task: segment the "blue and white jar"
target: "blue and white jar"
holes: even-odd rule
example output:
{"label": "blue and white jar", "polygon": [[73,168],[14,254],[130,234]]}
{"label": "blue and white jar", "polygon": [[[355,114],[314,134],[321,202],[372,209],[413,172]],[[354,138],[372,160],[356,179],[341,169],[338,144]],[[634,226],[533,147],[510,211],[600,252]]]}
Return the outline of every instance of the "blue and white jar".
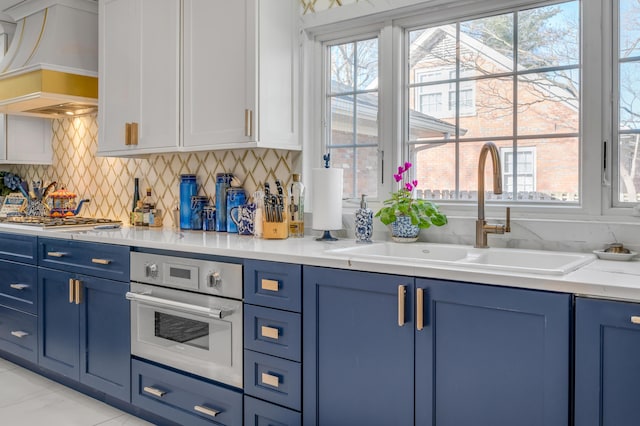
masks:
{"label": "blue and white jar", "polygon": [[373,233],[373,211],[367,207],[365,196],[363,193],[362,197],[360,207],[355,214],[355,237],[357,243],[370,243],[372,242],[371,238]]}
{"label": "blue and white jar", "polygon": [[413,242],[417,241],[420,230],[419,226],[411,224],[411,217],[404,215],[396,215],[396,221],[390,224],[392,237],[393,241],[398,242]]}

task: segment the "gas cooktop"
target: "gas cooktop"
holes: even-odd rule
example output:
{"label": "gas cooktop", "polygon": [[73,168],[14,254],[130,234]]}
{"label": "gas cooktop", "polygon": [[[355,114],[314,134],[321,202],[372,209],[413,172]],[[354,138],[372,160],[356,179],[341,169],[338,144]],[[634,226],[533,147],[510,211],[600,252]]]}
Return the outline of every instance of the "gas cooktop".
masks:
{"label": "gas cooktop", "polygon": [[64,217],[57,217],[21,216],[13,216],[9,217],[0,217],[0,223],[4,223],[20,225],[37,226],[44,228],[75,227],[102,225],[119,225],[122,223],[116,220],[100,218],[78,217],[74,216]]}

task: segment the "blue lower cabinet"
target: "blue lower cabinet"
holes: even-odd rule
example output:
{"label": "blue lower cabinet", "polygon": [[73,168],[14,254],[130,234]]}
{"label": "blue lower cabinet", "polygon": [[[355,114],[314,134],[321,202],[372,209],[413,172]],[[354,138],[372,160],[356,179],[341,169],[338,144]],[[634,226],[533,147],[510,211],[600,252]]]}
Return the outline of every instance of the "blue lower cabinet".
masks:
{"label": "blue lower cabinet", "polygon": [[302,406],[301,396],[302,392],[301,383],[301,364],[288,360],[247,350],[244,350],[244,389],[246,394],[273,402],[295,410],[301,410]]}
{"label": "blue lower cabinet", "polygon": [[416,424],[423,426],[458,426],[463,425],[486,426],[504,425],[535,426],[568,425],[570,404],[571,296],[564,294],[433,280],[416,279],[416,293],[423,292],[424,300],[423,311],[415,313],[424,317],[423,330],[416,329],[415,372]]}
{"label": "blue lower cabinet", "polygon": [[130,284],[53,270],[38,268],[38,365],[58,373],[125,401],[130,401],[130,316],[129,302],[124,298]]}
{"label": "blue lower cabinet", "polygon": [[[303,379],[304,386],[303,419],[304,425],[365,425],[369,426],[414,425],[414,357],[413,278],[306,266],[303,270],[304,291],[303,296]],[[404,316],[398,311],[399,306],[404,310]]]}
{"label": "blue lower cabinet", "polygon": [[34,363],[37,363],[37,317],[31,314],[18,311],[4,306],[0,306],[0,349]]}
{"label": "blue lower cabinet", "polygon": [[576,298],[575,365],[575,426],[637,426],[640,421],[640,402],[637,389],[640,378],[640,304],[581,298]]}
{"label": "blue lower cabinet", "polygon": [[243,396],[240,391],[236,391],[190,376],[149,363],[134,358],[131,362],[132,368],[132,401],[134,405],[182,425],[196,426],[215,425],[242,425],[242,406]]}
{"label": "blue lower cabinet", "polygon": [[0,304],[15,309],[33,314],[37,314],[37,269],[35,266],[0,260]]}
{"label": "blue lower cabinet", "polygon": [[36,265],[37,261],[37,237],[33,236],[5,233],[0,233],[0,259],[1,259]]}
{"label": "blue lower cabinet", "polygon": [[297,426],[302,424],[302,418],[301,413],[245,395],[244,400],[244,426]]}
{"label": "blue lower cabinet", "polygon": [[246,349],[269,354],[299,362],[301,361],[301,314],[245,304],[244,309],[244,345]]}

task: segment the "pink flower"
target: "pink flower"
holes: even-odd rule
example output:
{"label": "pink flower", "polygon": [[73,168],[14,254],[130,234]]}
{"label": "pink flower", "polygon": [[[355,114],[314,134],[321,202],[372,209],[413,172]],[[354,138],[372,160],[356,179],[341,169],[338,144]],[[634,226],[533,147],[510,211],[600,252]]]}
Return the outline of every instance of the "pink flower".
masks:
{"label": "pink flower", "polygon": [[411,183],[407,182],[405,185],[405,188],[409,191],[411,192],[413,189],[413,187]]}
{"label": "pink flower", "polygon": [[393,176],[396,182],[400,182],[402,179],[402,178],[401,174],[394,174]]}
{"label": "pink flower", "polygon": [[409,170],[412,166],[413,165],[409,162],[405,162],[404,167],[404,171],[405,171]]}
{"label": "pink flower", "polygon": [[414,188],[418,186],[418,180],[414,180],[413,179],[412,184]]}
{"label": "pink flower", "polygon": [[398,169],[398,175],[401,175],[405,171],[402,166],[399,166]]}

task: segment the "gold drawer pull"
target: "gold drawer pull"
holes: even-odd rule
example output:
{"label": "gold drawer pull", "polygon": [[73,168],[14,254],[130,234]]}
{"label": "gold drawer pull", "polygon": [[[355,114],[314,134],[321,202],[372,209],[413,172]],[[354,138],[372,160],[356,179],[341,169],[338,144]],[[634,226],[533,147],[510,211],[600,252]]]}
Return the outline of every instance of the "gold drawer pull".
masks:
{"label": "gold drawer pull", "polygon": [[161,398],[167,393],[164,391],[160,390],[156,388],[145,386],[143,389],[144,392],[148,393],[157,397]]}
{"label": "gold drawer pull", "polygon": [[105,265],[109,265],[111,262],[111,260],[106,259],[92,258],[92,263],[96,264]]}
{"label": "gold drawer pull", "polygon": [[424,291],[421,287],[416,290],[416,298],[417,304],[416,308],[417,312],[416,315],[417,319],[416,320],[416,327],[418,331],[423,330],[424,326]]}
{"label": "gold drawer pull", "polygon": [[67,254],[63,252],[47,252],[47,256],[52,257],[61,258],[65,256]]}
{"label": "gold drawer pull", "polygon": [[11,335],[18,338],[22,338],[29,335],[29,333],[22,331],[11,331]]}
{"label": "gold drawer pull", "polygon": [[139,126],[137,122],[133,122],[131,123],[130,132],[130,145],[138,145],[139,135],[139,130],[138,126]]}
{"label": "gold drawer pull", "polygon": [[631,323],[636,324],[640,324],[640,316],[631,316]]}
{"label": "gold drawer pull", "polygon": [[29,288],[29,285],[25,284],[19,284],[15,283],[17,284],[10,284],[10,288],[21,291],[27,288]]}
{"label": "gold drawer pull", "polygon": [[277,292],[279,289],[279,283],[277,280],[263,279],[261,281],[261,288],[264,290],[272,291]]}
{"label": "gold drawer pull", "polygon": [[273,387],[278,388],[279,386],[279,377],[266,373],[262,373],[261,377],[262,383],[266,384]]}
{"label": "gold drawer pull", "polygon": [[401,328],[405,323],[405,303],[406,287],[403,285],[399,285],[398,288],[398,324]]}
{"label": "gold drawer pull", "polygon": [[75,292],[74,294],[75,286],[75,280],[71,278],[69,280],[69,303],[73,303],[75,298]]}
{"label": "gold drawer pull", "polygon": [[75,304],[77,305],[81,303],[81,281],[79,280],[75,280]]}
{"label": "gold drawer pull", "polygon": [[266,337],[277,340],[279,337],[279,329],[273,327],[265,326],[261,326],[261,336]]}
{"label": "gold drawer pull", "polygon": [[198,405],[196,405],[195,407],[194,405],[194,410],[198,412],[209,416],[214,417],[220,413],[221,412],[210,408]]}

